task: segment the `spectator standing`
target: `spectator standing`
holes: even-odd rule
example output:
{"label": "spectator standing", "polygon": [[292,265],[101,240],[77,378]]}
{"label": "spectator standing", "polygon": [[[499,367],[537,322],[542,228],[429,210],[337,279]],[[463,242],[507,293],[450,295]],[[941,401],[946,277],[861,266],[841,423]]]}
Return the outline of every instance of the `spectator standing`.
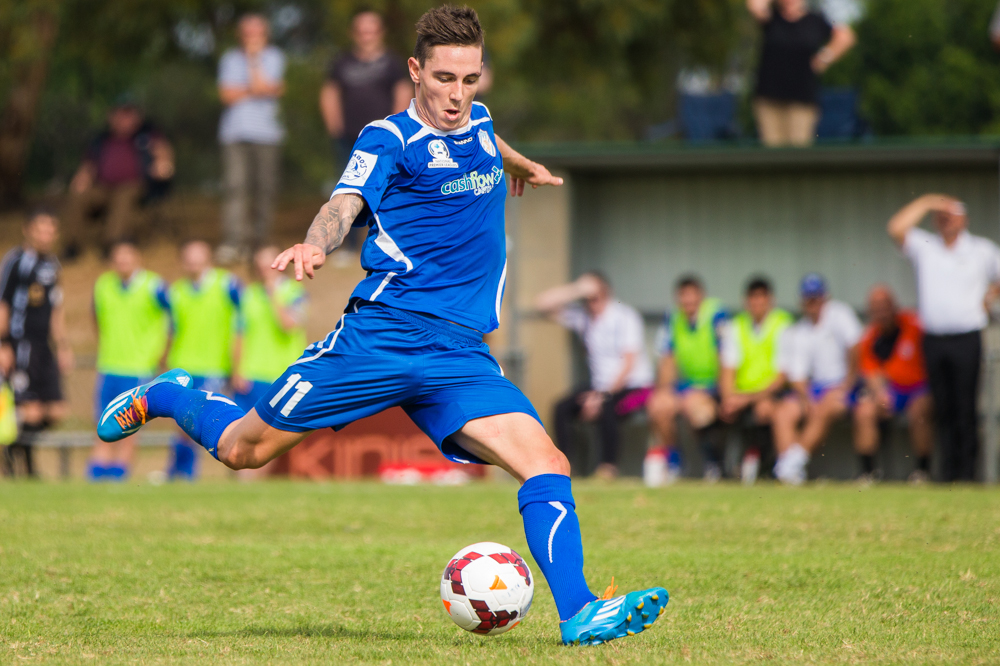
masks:
{"label": "spectator standing", "polygon": [[[284,130],[279,119],[279,100],[285,90],[284,80],[285,57],[282,51],[269,43],[269,23],[259,13],[242,16],[239,25],[240,47],[228,50],[220,60],[218,77],[219,95],[225,107],[220,120],[219,139],[222,145],[224,192],[223,219],[224,243],[218,248],[217,260],[225,266],[250,255],[251,250],[265,242],[270,233],[280,170],[280,145],[284,137]],[[251,198],[253,198],[253,223],[248,222]]]}
{"label": "spectator standing", "polygon": [[762,27],[762,47],[758,68],[754,102],[754,112],[761,141],[767,146],[806,146],[814,143],[819,114],[820,75],[849,50],[857,40],[853,31],[848,25],[833,25],[823,14],[810,10],[806,0],[747,0],[747,8]]}
{"label": "spectator standing", "polygon": [[365,10],[355,15],[352,22],[351,36],[353,44],[352,49],[338,57],[331,64],[320,93],[320,108],[328,133],[336,143],[339,162],[345,165],[360,131],[371,122],[405,110],[413,97],[414,88],[404,60],[386,49],[384,40],[385,36],[383,20],[375,11]]}
{"label": "spectator standing", "polygon": [[2,344],[13,349],[15,360],[11,381],[21,427],[16,442],[7,448],[8,464],[13,470],[15,457],[21,456],[27,476],[34,476],[33,443],[37,435],[63,418],[66,411],[60,376],[71,371],[74,364],[74,356],[67,337],[62,290],[59,284],[60,265],[53,251],[58,237],[58,221],[52,214],[39,210],[30,215],[23,228],[25,243],[7,253],[0,269],[0,337]]}
{"label": "spectator standing", "polygon": [[[888,233],[912,262],[916,276],[919,315],[924,331],[924,352],[942,456],[942,481],[973,481],[979,445],[977,417],[977,398],[982,352],[982,331],[988,323],[987,304],[995,299],[1000,289],[1000,248],[990,240],[969,234],[966,206],[956,199],[942,194],[926,194],[903,207],[888,223]],[[919,228],[920,223],[928,213],[933,213],[936,234]]]}
{"label": "spectator standing", "polygon": [[590,384],[573,392],[557,404],[555,412],[557,446],[572,457],[576,447],[573,435],[573,423],[577,419],[598,424],[602,448],[597,474],[606,479],[617,475],[620,419],[642,407],[648,397],[653,379],[652,367],[646,355],[641,315],[633,308],[615,299],[609,282],[602,274],[592,271],[585,274],[573,283],[551,289],[538,296],[535,307],[579,335],[586,350],[590,376]]}
{"label": "spectator standing", "polygon": [[[342,169],[346,166],[355,141],[363,128],[370,123],[407,109],[414,94],[414,88],[404,59],[389,51],[385,45],[385,32],[382,17],[374,11],[364,10],[354,16],[351,29],[352,49],[342,54],[331,63],[319,97],[321,114],[333,144],[335,161]],[[357,251],[359,230],[349,232],[344,245],[334,258],[339,263],[348,264]]]}
{"label": "spectator standing", "polygon": [[[97,377],[95,391],[95,421],[115,397],[150,380],[163,363],[167,345],[169,322],[169,305],[166,284],[160,276],[143,268],[141,253],[131,241],[120,241],[111,248],[110,258],[111,268],[96,280],[93,295],[93,310],[98,336]],[[128,476],[134,456],[136,434],[113,444],[96,440],[88,468],[88,477],[92,480],[110,479],[121,480]]]}
{"label": "spectator standing", "polygon": [[750,280],[746,287],[745,310],[734,317],[723,338],[720,382],[721,412],[723,420],[731,423],[745,420],[749,424],[741,475],[744,483],[751,484],[756,480],[762,454],[772,448],[771,424],[777,403],[777,397],[787,384],[784,354],[786,346],[785,335],[794,320],[788,312],[774,307],[773,288],[766,278],[758,277]]}
{"label": "spectator standing", "polygon": [[266,246],[255,253],[252,270],[255,279],[243,289],[240,306],[239,364],[233,378],[234,398],[240,408],[248,412],[271,385],[302,353],[307,344],[305,326],[308,299],[302,284],[273,269],[272,264],[280,252],[276,246]]}
{"label": "spectator standing", "polygon": [[670,449],[676,444],[676,417],[682,415],[694,430],[705,459],[704,474],[706,480],[715,481],[721,476],[720,452],[724,431],[718,420],[718,389],[721,341],[727,318],[718,298],[706,298],[702,282],[696,276],[688,275],[679,280],[675,291],[677,308],[666,316],[659,338],[660,358],[655,390],[649,401],[647,408],[660,448]]}
{"label": "spectator standing", "polygon": [[108,114],[107,126],[94,139],[70,184],[69,196],[63,217],[63,255],[70,260],[79,255],[87,240],[86,226],[93,214],[105,214],[105,222],[100,237],[106,252],[114,242],[136,235],[140,223],[142,203],[151,197],[165,191],[174,175],[174,155],[170,143],[146,118],[132,97],[123,95]]}
{"label": "spectator standing", "polygon": [[820,275],[813,273],[802,278],[801,289],[803,317],[790,329],[790,355],[787,373],[793,390],[778,406],[772,419],[779,458],[774,469],[775,476],[784,483],[798,486],[807,479],[806,468],[811,455],[822,443],[833,423],[848,412],[850,397],[856,385],[857,345],[862,333],[862,326],[852,308],[843,302],[830,299],[825,281]]}
{"label": "spectator standing", "polygon": [[854,409],[855,447],[862,462],[862,479],[869,482],[875,478],[874,456],[892,418],[903,414],[907,415],[913,448],[917,462],[916,468],[910,476],[910,481],[916,483],[929,481],[932,429],[931,425],[932,403],[927,384],[922,345],[923,334],[916,313],[899,310],[893,293],[886,285],[876,285],[869,293],[868,302],[869,324],[859,343],[859,366],[864,388]]}
{"label": "spectator standing", "polygon": [[[182,367],[193,376],[192,388],[222,395],[225,391],[233,368],[239,366],[239,360],[234,358],[238,352],[238,346],[234,344],[242,288],[237,278],[230,273],[212,266],[210,245],[202,241],[189,241],[181,247],[181,264],[185,275],[170,286],[169,295],[173,324],[173,336],[167,361],[170,367]],[[172,443],[173,457],[168,470],[168,477],[192,479],[195,475],[196,447],[179,429]]]}

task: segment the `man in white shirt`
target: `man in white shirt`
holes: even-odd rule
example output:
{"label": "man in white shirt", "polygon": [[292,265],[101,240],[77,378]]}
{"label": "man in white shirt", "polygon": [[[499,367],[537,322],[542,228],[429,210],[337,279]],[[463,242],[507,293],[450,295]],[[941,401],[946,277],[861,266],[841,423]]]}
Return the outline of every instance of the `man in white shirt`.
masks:
{"label": "man in white shirt", "polygon": [[[987,304],[997,297],[1000,287],[1000,248],[989,239],[968,234],[966,208],[962,202],[943,194],[927,194],[904,206],[888,223],[888,233],[914,265],[918,294],[918,310],[924,330],[924,350],[942,457],[941,476],[943,481],[973,481],[979,446],[976,407],[982,351],[982,331],[988,323]],[[937,233],[932,233],[917,226],[928,213],[933,213]]]}
{"label": "man in white shirt", "polygon": [[830,299],[825,281],[820,275],[813,273],[805,276],[801,284],[803,317],[790,329],[787,338],[790,345],[786,371],[793,390],[776,409],[773,419],[775,442],[779,457],[774,469],[775,476],[784,483],[799,485],[806,481],[806,466],[812,453],[821,445],[833,423],[848,413],[850,396],[856,381],[856,362],[857,346],[862,334],[862,326],[853,309],[845,303]]}
{"label": "man in white shirt", "polygon": [[[240,46],[226,51],[220,60],[218,75],[218,92],[224,107],[220,120],[218,138],[222,146],[224,193],[222,216],[224,241],[217,251],[217,261],[225,266],[250,256],[252,249],[268,241],[280,176],[280,146],[284,137],[284,129],[280,121],[279,100],[285,91],[284,76],[286,60],[282,51],[269,43],[269,22],[260,14],[247,14],[239,20]],[[249,221],[251,206],[253,210],[253,224]]]}
{"label": "man in white shirt", "polygon": [[597,470],[598,475],[607,478],[616,477],[619,440],[619,419],[646,405],[653,379],[652,368],[646,353],[641,315],[633,308],[614,299],[610,284],[604,276],[592,270],[572,283],[545,291],[537,297],[536,308],[580,336],[587,353],[590,376],[590,386],[575,391],[557,404],[555,412],[557,446],[565,452],[572,453],[575,448],[572,423],[577,419],[598,424],[602,445],[601,462]]}

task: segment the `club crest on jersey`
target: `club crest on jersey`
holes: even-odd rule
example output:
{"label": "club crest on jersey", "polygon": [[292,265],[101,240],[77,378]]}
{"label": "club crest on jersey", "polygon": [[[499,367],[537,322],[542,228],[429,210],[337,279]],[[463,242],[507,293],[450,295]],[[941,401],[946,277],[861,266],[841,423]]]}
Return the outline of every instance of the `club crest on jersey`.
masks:
{"label": "club crest on jersey", "polygon": [[480,129],[478,133],[478,137],[481,147],[492,157],[496,157],[496,149],[488,134],[484,129]]}
{"label": "club crest on jersey", "polygon": [[355,150],[342,176],[340,182],[345,184],[361,186],[365,184],[377,161],[378,156],[364,151]]}
{"label": "club crest on jersey", "polygon": [[428,150],[433,158],[428,164],[428,168],[458,168],[458,164],[450,158],[450,154],[446,143],[440,139],[434,139],[428,143]]}

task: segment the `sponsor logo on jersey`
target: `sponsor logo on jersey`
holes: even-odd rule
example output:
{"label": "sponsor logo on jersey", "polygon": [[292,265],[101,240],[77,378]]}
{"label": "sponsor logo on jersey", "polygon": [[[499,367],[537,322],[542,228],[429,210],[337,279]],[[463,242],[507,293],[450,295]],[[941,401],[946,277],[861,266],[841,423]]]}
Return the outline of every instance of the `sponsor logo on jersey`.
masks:
{"label": "sponsor logo on jersey", "polygon": [[355,150],[341,178],[340,183],[350,185],[363,186],[374,169],[378,156],[361,150]]}
{"label": "sponsor logo on jersey", "polygon": [[478,133],[479,142],[483,149],[492,157],[496,157],[496,149],[488,133],[481,128]]}
{"label": "sponsor logo on jersey", "polygon": [[469,143],[474,140],[472,139],[475,137],[470,136],[470,137],[463,139],[454,141],[456,145],[464,145]]}
{"label": "sponsor logo on jersey", "polygon": [[470,191],[477,196],[491,192],[494,187],[503,182],[504,172],[500,167],[495,166],[490,173],[480,174],[476,171],[470,172],[455,180],[445,183],[441,187],[441,193],[445,195],[457,194]]}
{"label": "sponsor logo on jersey", "polygon": [[433,159],[427,164],[428,168],[458,168],[459,164],[450,158],[450,154],[446,143],[440,139],[434,139],[428,143],[428,150]]}

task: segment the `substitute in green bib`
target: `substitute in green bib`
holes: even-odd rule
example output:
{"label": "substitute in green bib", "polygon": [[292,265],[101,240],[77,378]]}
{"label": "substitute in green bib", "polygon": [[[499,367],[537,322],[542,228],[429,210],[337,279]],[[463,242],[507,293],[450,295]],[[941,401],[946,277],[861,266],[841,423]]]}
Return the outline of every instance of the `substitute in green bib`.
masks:
{"label": "substitute in green bib", "polygon": [[718,385],[720,370],[720,352],[722,332],[728,317],[717,299],[707,298],[701,280],[692,274],[679,278],[675,291],[676,309],[666,315],[660,334],[660,357],[655,390],[646,406],[659,446],[671,449],[676,445],[676,417],[682,416],[695,432],[705,459],[703,470],[706,480],[717,480],[721,474],[719,451],[724,430],[718,418]]}
{"label": "substitute in green bib", "polygon": [[[173,328],[173,336],[167,360],[168,367],[184,367],[193,377],[193,388],[219,395],[219,399],[230,401],[226,395],[233,369],[239,365],[239,350],[236,340],[242,285],[234,275],[212,265],[212,248],[203,241],[190,241],[181,246],[180,255],[184,276],[172,284],[169,291]],[[196,446],[179,430],[172,443],[173,457],[168,468],[168,477],[173,478],[193,479],[196,473]]]}
{"label": "substitute in green bib", "polygon": [[[162,364],[167,345],[170,307],[165,283],[160,276],[143,268],[139,250],[131,241],[119,241],[112,245],[110,252],[111,269],[100,275],[95,284],[93,295],[93,313],[98,336],[97,377],[95,389],[95,420],[99,420],[102,412],[115,397],[146,382],[157,373]],[[135,443],[135,435],[113,444],[97,440],[88,467],[88,478],[93,481],[108,480],[123,480],[127,476],[133,460]]]}
{"label": "substitute in green bib", "polygon": [[239,344],[239,364],[232,380],[237,405],[248,413],[277,378],[300,356],[307,345],[305,326],[307,314],[307,295],[301,283],[287,277],[270,267],[281,251],[275,245],[260,248],[254,255],[251,270],[255,279],[242,290]]}
{"label": "substitute in green bib", "polygon": [[784,370],[788,362],[786,332],[793,323],[793,317],[787,312],[774,306],[773,289],[769,280],[763,277],[754,277],[748,282],[745,292],[745,310],[735,316],[723,339],[720,385],[722,419],[730,423],[737,423],[744,427],[744,451],[741,473],[742,482],[749,485],[755,482],[763,455],[766,459],[764,469],[770,469],[774,460],[774,451],[771,425],[779,394],[788,385]]}

